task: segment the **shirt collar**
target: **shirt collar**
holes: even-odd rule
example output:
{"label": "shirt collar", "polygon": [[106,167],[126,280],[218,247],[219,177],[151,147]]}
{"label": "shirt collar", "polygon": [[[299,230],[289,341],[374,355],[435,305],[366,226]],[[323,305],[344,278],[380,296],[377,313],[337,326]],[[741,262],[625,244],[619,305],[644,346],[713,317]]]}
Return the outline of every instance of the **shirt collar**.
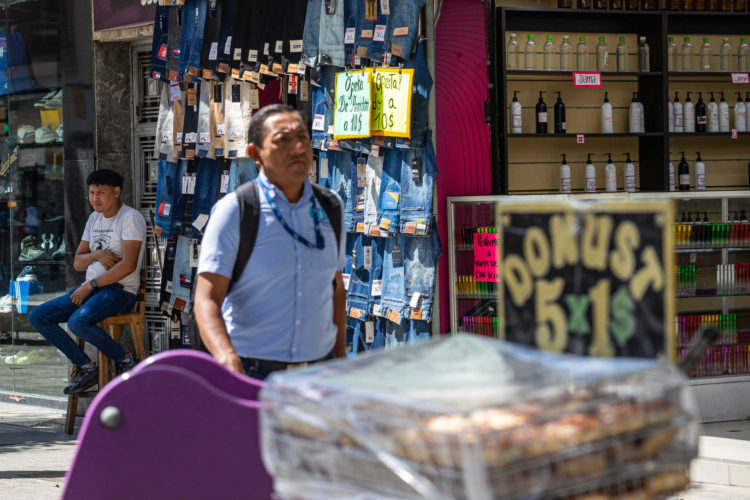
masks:
{"label": "shirt collar", "polygon": [[[258,175],[258,179],[266,189],[272,199],[274,199],[278,204],[281,200],[287,206],[291,207],[291,205],[282,191],[269,181],[264,172],[260,171]],[[302,195],[299,200],[294,206],[298,206],[307,202],[307,200],[311,198],[312,194],[312,188],[308,178],[305,178]]]}

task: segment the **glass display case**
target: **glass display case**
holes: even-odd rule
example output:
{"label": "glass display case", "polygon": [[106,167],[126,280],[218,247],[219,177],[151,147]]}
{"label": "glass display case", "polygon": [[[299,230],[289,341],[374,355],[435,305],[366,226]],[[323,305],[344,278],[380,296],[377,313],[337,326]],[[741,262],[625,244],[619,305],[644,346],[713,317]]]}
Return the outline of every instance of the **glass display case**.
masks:
{"label": "glass display case", "polygon": [[28,313],[36,306],[65,292],[66,252],[64,233],[65,222],[64,209],[63,101],[61,59],[60,3],[48,0],[0,1],[0,143],[0,392],[59,397],[68,373],[67,359],[32,328],[28,321]]}

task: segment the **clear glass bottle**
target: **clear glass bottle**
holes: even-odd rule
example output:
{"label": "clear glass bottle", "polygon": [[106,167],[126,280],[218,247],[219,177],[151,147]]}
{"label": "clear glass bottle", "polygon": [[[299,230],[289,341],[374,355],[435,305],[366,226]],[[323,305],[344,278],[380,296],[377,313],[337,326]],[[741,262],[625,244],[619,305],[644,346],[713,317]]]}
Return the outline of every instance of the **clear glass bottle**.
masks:
{"label": "clear glass bottle", "polygon": [[690,37],[685,37],[681,52],[682,64],[682,72],[688,72],[693,71],[693,47],[690,41]]}
{"label": "clear glass bottle", "polygon": [[705,72],[710,72],[712,69],[712,47],[708,37],[704,37],[700,52],[700,71]]}
{"label": "clear glass bottle", "polygon": [[573,48],[568,35],[563,35],[563,40],[560,47],[560,71],[573,71]]}
{"label": "clear glass bottle", "polygon": [[746,72],[750,71],[750,48],[748,45],[745,36],[740,39],[740,44],[738,52],[738,71],[742,72]]}
{"label": "clear glass bottle", "polygon": [[598,72],[604,72],[609,71],[609,61],[608,46],[605,41],[605,36],[599,36],[599,41],[596,47],[596,63]]}
{"label": "clear glass bottle", "polygon": [[576,48],[576,65],[577,71],[588,71],[589,67],[589,59],[588,46],[586,42],[585,36],[579,36],[579,43]]}
{"label": "clear glass bottle", "polygon": [[732,72],[732,62],[731,64],[732,57],[732,50],[731,46],[729,42],[729,38],[725,37],[722,44],[720,51],[720,72]]}
{"label": "clear glass bottle", "polygon": [[646,36],[639,36],[638,55],[638,72],[650,72],[650,49],[646,41]]}
{"label": "clear glass bottle", "polygon": [[543,47],[543,70],[548,71],[554,71],[555,48],[552,39],[552,35],[548,34],[546,37],[546,41]]}
{"label": "clear glass bottle", "polygon": [[517,39],[517,35],[514,33],[510,35],[510,39],[508,43],[507,50],[507,70],[520,70],[519,61],[520,46]]}
{"label": "clear glass bottle", "polygon": [[678,72],[678,49],[673,36],[668,36],[668,72]]}
{"label": "clear glass bottle", "polygon": [[617,72],[628,72],[628,48],[624,36],[619,36],[619,42],[617,48]]}
{"label": "clear glass bottle", "polygon": [[537,50],[533,34],[528,34],[528,38],[525,46],[524,61],[524,69],[528,71],[533,71],[537,69]]}

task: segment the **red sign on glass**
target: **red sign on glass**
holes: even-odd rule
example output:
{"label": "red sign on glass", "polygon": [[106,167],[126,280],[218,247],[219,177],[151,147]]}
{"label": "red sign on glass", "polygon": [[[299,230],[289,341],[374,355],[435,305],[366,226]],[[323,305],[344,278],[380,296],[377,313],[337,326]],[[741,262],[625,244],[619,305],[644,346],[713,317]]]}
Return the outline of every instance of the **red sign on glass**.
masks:
{"label": "red sign on glass", "polygon": [[476,233],[474,236],[474,281],[498,282],[498,270],[497,251],[498,241],[496,233]]}
{"label": "red sign on glass", "polygon": [[573,72],[574,88],[602,88],[601,77],[601,73],[595,72]]}

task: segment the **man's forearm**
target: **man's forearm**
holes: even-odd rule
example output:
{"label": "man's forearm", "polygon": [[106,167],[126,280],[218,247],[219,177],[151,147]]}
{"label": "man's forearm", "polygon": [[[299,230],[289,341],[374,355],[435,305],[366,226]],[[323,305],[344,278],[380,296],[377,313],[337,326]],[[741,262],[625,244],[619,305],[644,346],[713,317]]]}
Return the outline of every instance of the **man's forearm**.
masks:
{"label": "man's forearm", "polygon": [[234,348],[231,343],[221,311],[220,305],[210,299],[208,300],[196,300],[193,306],[201,338],[209,352],[216,358],[235,353]]}
{"label": "man's forearm", "polygon": [[88,253],[80,253],[75,255],[74,262],[74,269],[77,271],[83,271],[87,270],[90,265],[97,261],[97,251],[93,251]]}
{"label": "man's forearm", "polygon": [[337,334],[334,346],[334,356],[338,358],[346,357],[346,295],[341,278],[337,278],[337,285],[334,293],[333,302],[334,308],[333,321],[337,328]]}
{"label": "man's forearm", "polygon": [[133,272],[137,269],[137,264],[135,265],[124,261],[120,261],[104,273],[96,278],[98,283],[99,287],[107,286],[118,282]]}

